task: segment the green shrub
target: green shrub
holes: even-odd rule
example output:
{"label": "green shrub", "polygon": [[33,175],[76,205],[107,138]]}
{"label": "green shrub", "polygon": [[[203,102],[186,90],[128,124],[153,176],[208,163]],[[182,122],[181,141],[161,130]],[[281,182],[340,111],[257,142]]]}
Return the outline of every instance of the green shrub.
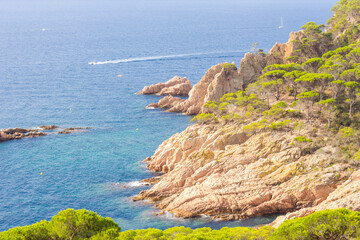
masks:
{"label": "green shrub", "polygon": [[191,121],[195,121],[199,123],[208,123],[212,121],[217,121],[217,119],[213,113],[202,113],[200,114],[199,114],[192,118]]}
{"label": "green shrub", "polygon": [[222,68],[228,70],[226,69],[230,69],[237,70],[237,68],[235,64],[229,63],[224,63],[222,66]]}
{"label": "green shrub", "polygon": [[258,122],[254,122],[248,125],[244,126],[243,125],[243,130],[247,131],[251,133],[255,133],[260,131],[266,128],[268,123],[269,122],[265,119],[263,119]]}
{"label": "green shrub", "polygon": [[339,135],[343,138],[348,139],[353,137],[354,135],[354,130],[350,127],[345,127],[339,130]]}
{"label": "green shrub", "polygon": [[283,120],[285,121],[277,122],[272,122],[268,127],[269,129],[274,130],[278,130],[283,129],[288,126],[289,123],[291,123],[291,120]]}
{"label": "green shrub", "polygon": [[214,109],[215,111],[218,107],[218,105],[220,104],[215,101],[209,101],[205,103],[203,107],[213,111]]}
{"label": "green shrub", "polygon": [[360,237],[360,229],[359,225],[360,221],[360,213],[351,211],[344,209],[339,209],[335,210],[327,210],[314,213],[306,217],[286,221],[277,229],[274,232],[270,239],[279,240],[277,239],[299,240],[328,239],[354,239]]}

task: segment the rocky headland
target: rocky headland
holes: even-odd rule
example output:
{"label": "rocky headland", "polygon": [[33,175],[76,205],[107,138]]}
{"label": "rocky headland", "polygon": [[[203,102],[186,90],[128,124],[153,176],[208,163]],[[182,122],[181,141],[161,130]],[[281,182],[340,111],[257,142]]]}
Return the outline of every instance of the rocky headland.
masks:
{"label": "rocky headland", "polygon": [[[290,131],[272,132],[261,133],[250,136],[237,124],[218,125],[220,124],[206,125],[196,124],[187,128],[184,132],[176,134],[161,144],[152,157],[146,160],[148,164],[149,169],[165,173],[160,179],[156,179],[155,184],[151,189],[141,192],[134,200],[141,200],[146,199],[152,201],[156,207],[172,213],[179,217],[195,217],[204,214],[225,220],[229,220],[259,216],[267,214],[291,212],[310,207],[307,211],[314,211],[318,208],[329,208],[333,205],[338,207],[347,206],[355,210],[360,210],[360,201],[350,201],[357,195],[360,189],[358,171],[353,172],[357,164],[344,161],[344,156],[338,148],[328,145],[314,149],[312,154],[301,155],[299,148],[291,144],[293,140],[298,134]],[[343,199],[345,184],[351,190],[351,194],[347,191],[347,197]],[[302,132],[302,134],[311,134],[312,129],[307,130],[311,132]],[[290,217],[304,212],[294,212]],[[326,141],[326,135],[318,136]]]}
{"label": "rocky headland", "polygon": [[[174,97],[170,97],[166,96],[157,103],[150,104],[147,108],[164,108],[168,112],[175,112],[184,113],[188,115],[195,115],[204,112],[203,105],[208,101],[217,101],[225,94],[235,92],[239,90],[243,90],[251,83],[255,82],[261,74],[262,70],[269,65],[275,64],[290,63],[292,57],[304,58],[309,57],[319,57],[329,49],[329,44],[326,38],[321,39],[304,51],[301,52],[297,51],[302,40],[308,37],[303,30],[296,32],[291,32],[287,44],[276,43],[273,47],[267,54],[263,53],[246,53],[240,64],[239,68],[232,62],[232,66],[228,63],[224,63],[218,64],[210,68],[200,80],[199,82],[192,87],[188,94],[188,99],[182,99]],[[153,94],[159,92],[165,84],[160,83],[146,87],[139,93],[146,94]]]}
{"label": "rocky headland", "polygon": [[[266,54],[262,52],[246,53],[238,69],[235,64],[223,63],[211,67],[196,85],[190,90],[188,99],[182,99],[167,95],[157,103],[152,103],[149,107],[165,108],[170,112],[178,112],[190,115],[201,114],[197,120],[202,119],[181,133],[177,133],[162,143],[152,156],[144,160],[150,170],[163,173],[163,176],[145,180],[154,185],[148,190],[142,191],[134,200],[150,200],[156,207],[180,217],[196,217],[203,214],[212,216],[217,219],[230,220],[280,213],[288,213],[277,218],[272,225],[279,226],[284,220],[305,216],[319,210],[345,207],[354,210],[360,210],[360,165],[344,146],[352,146],[332,130],[330,132],[330,115],[321,114],[322,105],[316,105],[317,117],[309,121],[309,111],[305,115],[304,104],[297,109],[289,108],[285,111],[288,118],[278,118],[281,122],[277,122],[269,116],[283,110],[279,107],[272,109],[270,104],[290,105],[293,92],[280,98],[276,95],[269,100],[270,94],[280,94],[282,90],[274,87],[272,91],[259,90],[266,79],[259,77],[272,70],[274,75],[291,71],[315,73],[309,70],[314,62],[326,63],[320,58],[327,52],[340,46],[339,41],[333,41],[330,34],[316,30],[322,28],[311,24],[304,26],[302,31],[290,33],[289,42],[282,44],[278,43]],[[261,102],[268,97],[268,108],[259,112],[260,106],[252,107],[252,111],[257,111],[257,117],[247,110],[251,95],[242,91],[260,79],[263,81],[256,86],[262,98],[255,101]],[[310,59],[315,59],[306,66],[300,64]],[[351,56],[346,55],[347,61],[352,64]],[[275,86],[282,84],[289,82],[271,83]],[[343,56],[356,47],[344,51]],[[298,128],[306,121],[306,127]],[[333,39],[339,39],[339,36],[333,35]],[[313,98],[311,108],[315,109]],[[221,109],[221,103],[226,103]],[[327,94],[332,95],[330,89]]]}

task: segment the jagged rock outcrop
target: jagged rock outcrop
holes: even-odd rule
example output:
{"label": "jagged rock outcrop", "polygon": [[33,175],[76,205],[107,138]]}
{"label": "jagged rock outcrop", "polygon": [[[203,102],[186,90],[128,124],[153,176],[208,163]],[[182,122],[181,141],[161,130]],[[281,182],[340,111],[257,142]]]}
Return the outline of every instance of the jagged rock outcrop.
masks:
{"label": "jagged rock outcrop", "polygon": [[296,45],[294,41],[298,41],[306,37],[303,30],[299,31],[290,33],[288,42],[282,44],[277,42],[275,44],[269,52],[266,58],[267,65],[287,63],[287,58],[291,56],[291,55],[296,49],[295,50]]}
{"label": "jagged rock outcrop", "polygon": [[[354,166],[350,162],[343,161],[341,153],[337,148],[329,146],[320,148],[311,155],[299,156],[299,149],[290,144],[295,136],[290,132],[267,132],[251,136],[241,131],[238,125],[200,125],[196,124],[187,128],[184,132],[176,134],[161,144],[152,157],[148,161],[148,167],[154,171],[160,171],[165,173],[160,179],[156,179],[156,183],[151,189],[141,192],[134,200],[140,200],[147,199],[155,203],[157,207],[181,217],[193,217],[205,214],[227,220],[258,216],[269,214],[294,211],[299,209],[317,206],[326,208],[331,201],[328,194],[340,192],[344,194],[344,190],[340,190],[339,185],[349,184]],[[343,206],[349,199],[337,197],[338,202],[334,206]],[[351,190],[355,193],[360,190],[360,185]]]}
{"label": "jagged rock outcrop", "polygon": [[[25,138],[26,137],[31,138],[45,136],[49,134],[53,134],[54,133],[44,132],[41,131],[37,128],[32,129],[16,128],[8,128],[10,129],[6,129],[0,130],[0,142],[2,141],[6,141]],[[66,128],[58,132],[59,134],[70,133],[74,131],[78,131],[88,129],[90,129],[90,127],[78,127],[74,128]],[[59,127],[55,125],[51,125],[47,126],[43,125],[38,128],[40,128],[45,131],[53,130],[59,128]]]}
{"label": "jagged rock outcrop", "polygon": [[151,108],[161,108],[168,109],[173,107],[180,103],[184,102],[186,100],[176,97],[174,97],[170,95],[165,97],[161,99],[160,99],[158,103],[153,103],[147,106],[146,108],[150,109]]}
{"label": "jagged rock outcrop", "polygon": [[147,94],[168,95],[174,95],[172,96],[179,95],[188,95],[191,89],[191,84],[189,80],[188,81],[186,77],[182,78],[176,76],[165,83],[163,83],[153,84],[149,86],[145,86],[142,91],[136,93],[139,94],[143,94],[147,95]]}
{"label": "jagged rock outcrop", "polygon": [[[332,192],[329,195],[326,199],[318,205],[314,207],[305,208],[294,212],[287,213],[286,215],[280,216],[271,224],[274,227],[279,227],[285,220],[297,218],[306,216],[317,211],[329,209],[346,208],[355,211],[360,211],[360,170],[357,170],[350,175],[349,179],[344,182],[340,185]],[[337,174],[343,174],[342,172]]]}
{"label": "jagged rock outcrop", "polygon": [[[223,64],[218,64],[210,68],[197,84],[193,87],[189,93],[189,98],[181,102],[178,98],[173,104],[169,105],[169,112],[180,112],[185,113],[188,115],[193,115],[201,112],[202,106],[206,101],[215,100],[219,100],[222,95],[227,93],[234,92],[238,91],[243,89],[242,82],[236,68],[232,68],[224,69]],[[152,104],[148,106],[157,106],[156,104]],[[161,106],[160,101],[157,105]],[[166,98],[166,102],[170,101]]]}
{"label": "jagged rock outcrop", "polygon": [[250,83],[256,82],[258,77],[260,76],[263,69],[267,64],[267,59],[263,56],[260,54],[255,55],[252,53],[246,53],[244,57],[241,61],[239,70],[238,71],[238,72],[240,80],[244,90]]}
{"label": "jagged rock outcrop", "polygon": [[32,129],[14,128],[9,128],[11,129],[6,129],[0,130],[0,142],[3,141],[5,141],[17,139],[21,139],[25,137],[34,137],[43,136],[47,135],[47,134],[36,129]]}

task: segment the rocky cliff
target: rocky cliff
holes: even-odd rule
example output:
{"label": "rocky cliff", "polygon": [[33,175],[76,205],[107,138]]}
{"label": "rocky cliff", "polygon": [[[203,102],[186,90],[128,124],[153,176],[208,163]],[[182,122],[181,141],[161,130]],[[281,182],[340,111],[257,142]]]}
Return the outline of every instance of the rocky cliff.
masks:
{"label": "rocky cliff", "polygon": [[[349,207],[357,211],[360,207],[359,194],[360,169],[359,164],[346,158],[342,150],[330,140],[334,137],[319,120],[315,120],[300,132],[295,133],[289,130],[265,130],[253,135],[244,131],[240,122],[201,124],[192,125],[181,133],[176,134],[161,144],[152,157],[145,159],[150,170],[165,173],[160,177],[146,180],[154,187],[141,193],[133,200],[150,200],[157,207],[180,217],[194,217],[205,214],[216,218],[230,220],[279,213],[289,213],[278,218],[272,225],[277,226],[286,219],[306,215],[315,211],[330,208]],[[261,53],[257,54],[247,53],[241,61],[240,68],[223,63],[211,67],[189,93],[189,98],[185,100],[172,97],[167,97],[150,106],[166,108],[171,112],[181,112],[190,115],[206,112],[202,106],[208,101],[218,101],[224,94],[243,90],[251,83],[256,81],[267,65],[289,63],[296,58],[300,63],[312,57],[319,57],[330,49],[329,35],[321,33],[307,35],[307,30],[290,33],[289,42],[282,44],[276,43],[268,54]],[[317,144],[313,144],[305,151],[293,143],[295,136],[315,136]]]}
{"label": "rocky cliff", "polygon": [[[218,124],[206,125],[196,124],[187,128],[184,132],[176,134],[161,144],[152,157],[147,159],[149,168],[154,171],[160,171],[164,173],[152,188],[139,194],[134,200],[150,200],[159,208],[172,213],[179,217],[194,217],[203,214],[226,220],[259,216],[267,214],[290,212],[311,207],[313,212],[318,208],[327,208],[331,205],[336,206],[344,206],[351,198],[341,198],[345,188],[338,188],[345,184],[356,194],[360,189],[360,185],[356,185],[358,172],[352,173],[357,169],[356,164],[344,160],[340,150],[330,145],[314,149],[312,154],[300,156],[300,150],[291,144],[292,140],[297,134],[285,131],[265,132],[250,136],[241,130],[238,124]],[[327,142],[327,136],[323,135],[319,138]]]}

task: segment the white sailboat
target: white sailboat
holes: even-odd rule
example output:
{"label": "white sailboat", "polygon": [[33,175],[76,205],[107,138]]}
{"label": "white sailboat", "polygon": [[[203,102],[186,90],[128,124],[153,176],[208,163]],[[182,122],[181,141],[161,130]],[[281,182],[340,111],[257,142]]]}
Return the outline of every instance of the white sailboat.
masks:
{"label": "white sailboat", "polygon": [[284,26],[283,21],[283,17],[281,17],[281,26],[280,24],[279,29],[282,29]]}

